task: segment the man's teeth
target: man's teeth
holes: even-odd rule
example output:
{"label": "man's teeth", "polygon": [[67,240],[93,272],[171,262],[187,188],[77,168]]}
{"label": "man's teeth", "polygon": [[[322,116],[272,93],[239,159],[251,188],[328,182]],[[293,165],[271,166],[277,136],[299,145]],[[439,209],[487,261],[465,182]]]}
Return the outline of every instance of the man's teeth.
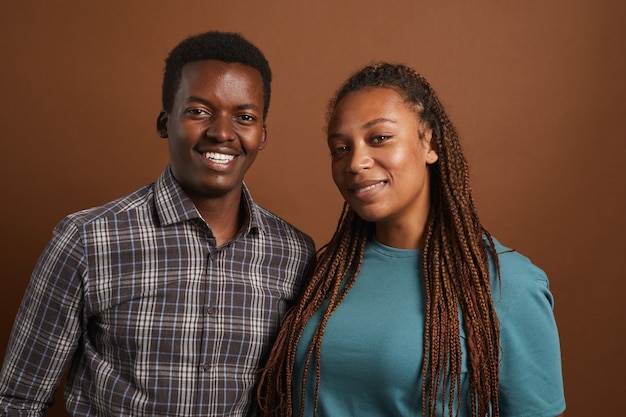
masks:
{"label": "man's teeth", "polygon": [[216,162],[223,163],[229,162],[229,161],[233,160],[235,156],[231,155],[213,152],[207,152],[204,154],[205,158],[206,158]]}

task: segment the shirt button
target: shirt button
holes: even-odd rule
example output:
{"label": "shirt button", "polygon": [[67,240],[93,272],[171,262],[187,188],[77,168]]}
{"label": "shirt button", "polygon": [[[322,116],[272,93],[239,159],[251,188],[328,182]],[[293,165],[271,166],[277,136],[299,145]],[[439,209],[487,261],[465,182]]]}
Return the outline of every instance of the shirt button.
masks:
{"label": "shirt button", "polygon": [[202,369],[204,372],[208,372],[209,371],[211,367],[209,363],[206,363],[202,365]]}
{"label": "shirt button", "polygon": [[206,313],[209,315],[211,315],[215,313],[215,309],[213,307],[209,307],[206,309]]}

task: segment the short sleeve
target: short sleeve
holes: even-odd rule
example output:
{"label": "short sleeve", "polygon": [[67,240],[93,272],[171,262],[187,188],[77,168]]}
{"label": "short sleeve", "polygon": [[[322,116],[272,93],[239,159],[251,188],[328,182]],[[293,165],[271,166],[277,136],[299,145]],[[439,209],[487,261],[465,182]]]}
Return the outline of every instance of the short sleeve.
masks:
{"label": "short sleeve", "polygon": [[501,335],[500,392],[500,414],[505,417],[553,417],[562,413],[565,408],[559,337],[556,323],[553,312],[554,299],[549,289],[549,283],[545,273],[517,252],[511,251],[499,255],[501,274],[500,286],[495,283],[493,293],[494,303],[500,322]]}

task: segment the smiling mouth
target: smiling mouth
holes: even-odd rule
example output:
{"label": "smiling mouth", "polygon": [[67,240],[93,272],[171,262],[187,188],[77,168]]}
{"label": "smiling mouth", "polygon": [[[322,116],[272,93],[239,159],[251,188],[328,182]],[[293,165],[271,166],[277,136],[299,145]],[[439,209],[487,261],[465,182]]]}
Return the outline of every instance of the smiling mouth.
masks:
{"label": "smiling mouth", "polygon": [[366,192],[382,186],[386,184],[386,181],[381,181],[379,182],[361,187],[357,186],[352,187],[351,186],[349,190],[353,193],[357,194]]}
{"label": "smiling mouth", "polygon": [[210,160],[216,163],[227,163],[231,161],[235,158],[235,155],[213,152],[207,152],[203,154],[205,158]]}

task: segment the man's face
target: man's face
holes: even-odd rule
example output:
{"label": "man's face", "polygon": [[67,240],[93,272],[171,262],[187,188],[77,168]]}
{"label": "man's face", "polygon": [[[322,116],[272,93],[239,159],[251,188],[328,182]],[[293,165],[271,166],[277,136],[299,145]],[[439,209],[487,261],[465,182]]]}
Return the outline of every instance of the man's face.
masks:
{"label": "man's face", "polygon": [[243,178],[255,159],[258,151],[265,147],[267,138],[263,116],[264,99],[262,77],[257,69],[238,63],[229,63],[213,60],[204,60],[184,64],[181,79],[171,112],[162,112],[157,120],[159,136],[168,138],[171,168],[174,176],[188,195],[197,204],[203,200],[238,197],[241,192]]}

